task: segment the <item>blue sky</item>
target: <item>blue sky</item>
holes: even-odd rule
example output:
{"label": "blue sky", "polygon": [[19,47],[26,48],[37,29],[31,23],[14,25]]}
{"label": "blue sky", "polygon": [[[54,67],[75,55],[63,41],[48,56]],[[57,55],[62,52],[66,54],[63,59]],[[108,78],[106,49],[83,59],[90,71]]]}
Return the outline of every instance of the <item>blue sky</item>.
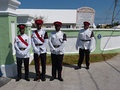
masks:
{"label": "blue sky", "polygon": [[[111,23],[112,18],[112,14],[114,5],[114,1],[116,0],[17,0],[21,2],[21,6],[20,4],[19,9],[77,9],[85,6],[93,8],[95,11],[95,24],[107,23]],[[116,7],[116,11],[115,15],[116,15],[118,16],[116,17],[115,21],[119,21],[120,23],[120,13],[119,13],[118,12],[120,9],[120,0],[118,0],[118,4],[119,6]],[[118,13],[119,14],[118,15],[116,14]]]}

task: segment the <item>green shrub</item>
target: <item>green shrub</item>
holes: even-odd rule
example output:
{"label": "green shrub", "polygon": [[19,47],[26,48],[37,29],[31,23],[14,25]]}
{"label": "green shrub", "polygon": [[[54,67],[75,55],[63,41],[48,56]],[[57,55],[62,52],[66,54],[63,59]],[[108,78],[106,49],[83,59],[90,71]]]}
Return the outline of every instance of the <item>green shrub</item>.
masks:
{"label": "green shrub", "polygon": [[[90,63],[99,62],[111,59],[112,58],[118,54],[119,53],[111,53],[109,54],[91,54],[90,57]],[[64,65],[73,64],[77,64],[79,56],[78,54],[70,54],[68,55],[64,55],[63,65],[64,63]],[[51,56],[49,55],[47,55],[47,62],[46,60],[47,65],[50,65],[51,63]],[[34,65],[34,61],[33,62],[32,60],[31,65]],[[84,61],[83,64],[85,61],[84,59]]]}

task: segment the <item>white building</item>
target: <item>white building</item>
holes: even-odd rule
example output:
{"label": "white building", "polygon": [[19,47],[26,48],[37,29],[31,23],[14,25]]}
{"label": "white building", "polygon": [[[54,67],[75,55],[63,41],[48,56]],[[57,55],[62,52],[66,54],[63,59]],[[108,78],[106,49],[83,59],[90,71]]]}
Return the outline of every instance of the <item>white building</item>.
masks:
{"label": "white building", "polygon": [[[53,26],[53,22],[57,21],[61,21],[63,24],[62,28],[76,28],[76,22],[78,22],[77,18],[78,20],[78,14],[77,9],[17,9],[16,11],[18,15],[18,23],[22,21],[20,20],[23,20],[23,17],[27,15],[32,17],[35,18],[43,18],[44,22],[44,27],[47,28],[52,28]],[[87,14],[90,12],[87,12],[87,10],[91,10],[95,11],[91,8],[89,7],[83,7],[78,9],[85,9],[86,13],[85,11],[84,16],[86,15],[88,18],[87,20],[89,21],[91,17],[92,17],[92,21],[93,20],[91,24],[92,26],[94,22],[94,15],[92,16],[90,14]],[[81,15],[79,18],[79,20],[82,20],[82,21],[79,21],[80,23],[84,21],[83,20],[83,18],[86,22],[86,17],[85,19],[82,17],[80,17],[83,15],[83,11],[80,15]],[[19,18],[20,17],[22,18]]]}

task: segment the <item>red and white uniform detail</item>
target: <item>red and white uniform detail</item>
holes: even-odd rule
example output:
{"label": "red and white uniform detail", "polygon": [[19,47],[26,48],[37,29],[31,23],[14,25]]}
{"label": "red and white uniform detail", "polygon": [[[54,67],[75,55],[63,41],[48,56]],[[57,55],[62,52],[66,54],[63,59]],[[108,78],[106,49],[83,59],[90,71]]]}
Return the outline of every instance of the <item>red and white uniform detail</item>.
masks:
{"label": "red and white uniform detail", "polygon": [[20,34],[21,38],[29,45],[25,45],[18,37],[17,35],[15,38],[14,45],[16,52],[16,57],[21,58],[28,58],[30,56],[29,51],[29,50],[31,46],[31,42],[30,37],[25,34],[21,35]]}
{"label": "red and white uniform detail", "polygon": [[49,42],[50,50],[52,54],[64,54],[64,49],[66,41],[66,34],[65,34],[61,31],[55,32],[57,31],[53,32],[52,31],[50,38],[49,37]]}
{"label": "red and white uniform detail", "polygon": [[[39,55],[42,53],[46,53],[47,51],[47,47],[46,49],[48,42],[48,36],[46,31],[41,29],[40,30],[36,30],[32,33],[31,42],[32,42],[33,52]],[[39,36],[42,40],[40,40],[36,34],[36,31],[37,31],[37,32]]]}

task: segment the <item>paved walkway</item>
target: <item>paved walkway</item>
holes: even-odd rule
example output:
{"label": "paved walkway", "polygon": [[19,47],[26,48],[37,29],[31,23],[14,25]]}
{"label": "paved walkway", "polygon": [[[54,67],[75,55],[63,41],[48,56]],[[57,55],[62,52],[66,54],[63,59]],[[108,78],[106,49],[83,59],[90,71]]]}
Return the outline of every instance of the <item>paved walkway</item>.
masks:
{"label": "paved walkway", "polygon": [[93,63],[90,65],[90,69],[88,70],[85,69],[85,65],[83,65],[83,68],[78,70],[74,70],[74,65],[63,66],[63,77],[64,81],[62,82],[58,81],[57,79],[53,81],[49,81],[49,80],[51,76],[51,66],[47,66],[47,72],[46,70],[47,78],[45,82],[40,81],[40,82],[33,81],[33,79],[35,75],[34,66],[30,66],[30,82],[28,82],[23,79],[22,79],[18,82],[15,81],[15,79],[11,79],[10,82],[9,82],[0,88],[0,90],[120,90],[120,54],[108,61],[105,61],[97,63]]}

